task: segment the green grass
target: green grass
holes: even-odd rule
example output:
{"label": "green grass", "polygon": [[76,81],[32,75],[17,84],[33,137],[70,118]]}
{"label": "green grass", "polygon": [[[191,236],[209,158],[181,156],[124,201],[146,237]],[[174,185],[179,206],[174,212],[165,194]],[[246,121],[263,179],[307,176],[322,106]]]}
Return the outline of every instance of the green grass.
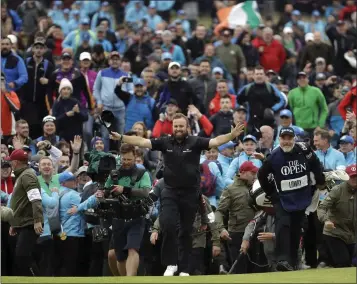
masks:
{"label": "green grass", "polygon": [[1,283],[63,283],[138,283],[223,283],[303,283],[356,283],[356,268],[345,268],[343,269],[323,269],[317,270],[315,269],[291,272],[237,275],[219,276],[221,275],[207,276],[181,277],[108,277],[74,278],[50,278],[46,277],[42,278],[24,277],[1,277]]}

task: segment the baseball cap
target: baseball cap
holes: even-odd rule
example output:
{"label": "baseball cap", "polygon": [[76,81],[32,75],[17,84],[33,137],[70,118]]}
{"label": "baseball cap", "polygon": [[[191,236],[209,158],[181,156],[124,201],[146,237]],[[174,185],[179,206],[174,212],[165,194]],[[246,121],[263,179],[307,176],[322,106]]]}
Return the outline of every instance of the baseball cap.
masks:
{"label": "baseball cap", "polygon": [[31,153],[32,152],[30,147],[27,145],[23,145],[22,150],[27,151],[25,152]]}
{"label": "baseball cap", "polygon": [[312,33],[308,33],[306,34],[305,35],[305,42],[312,41],[314,41],[314,34]]}
{"label": "baseball cap", "polygon": [[15,150],[11,153],[11,154],[9,158],[10,161],[15,161],[13,160],[20,161],[28,161],[29,157],[27,152],[25,150],[21,149],[17,149]]}
{"label": "baseball cap", "polygon": [[287,117],[292,118],[292,112],[290,110],[286,109],[285,109],[281,111],[280,112],[280,117],[285,117],[283,116]]}
{"label": "baseball cap", "polygon": [[225,149],[234,148],[236,145],[237,144],[231,141],[228,142],[218,147],[218,149],[220,152],[224,150]]}
{"label": "baseball cap", "polygon": [[70,13],[70,9],[67,8],[63,10],[64,15],[65,14],[69,14]]}
{"label": "baseball cap", "polygon": [[168,69],[170,69],[174,66],[178,66],[176,67],[181,68],[181,65],[177,62],[170,62],[169,67],[168,65]]}
{"label": "baseball cap", "polygon": [[89,19],[87,18],[83,18],[80,23],[83,25],[89,25],[90,23]]}
{"label": "baseball cap", "polygon": [[250,172],[257,173],[259,169],[259,168],[254,165],[252,161],[246,161],[243,163],[242,164],[239,169],[239,172]]}
{"label": "baseball cap", "polygon": [[322,57],[318,57],[317,59],[316,57],[315,64],[321,63],[325,63],[326,62],[324,58]]}
{"label": "baseball cap", "polygon": [[271,69],[266,72],[267,75],[270,74],[276,75],[276,72],[273,70]]}
{"label": "baseball cap", "polygon": [[68,172],[63,172],[60,174],[59,175],[59,183],[61,184],[68,181],[72,181],[76,179],[75,175],[73,173],[66,171]]}
{"label": "baseball cap", "polygon": [[74,176],[77,177],[81,174],[85,172],[87,172],[88,168],[88,166],[82,166],[75,172]]}
{"label": "baseball cap", "polygon": [[119,57],[120,60],[120,56],[119,52],[115,51],[112,51],[109,56],[109,58],[111,58],[115,56]]}
{"label": "baseball cap", "polygon": [[292,13],[292,15],[296,16],[300,16],[301,14],[302,13],[298,10],[294,10]]}
{"label": "baseball cap", "polygon": [[72,59],[72,55],[70,53],[66,52],[61,55],[61,59],[66,59],[67,58]]}
{"label": "baseball cap", "polygon": [[247,113],[247,109],[242,105],[238,106],[234,111],[236,112],[241,111],[245,111],[243,112]]}
{"label": "baseball cap", "polygon": [[345,171],[349,176],[350,177],[356,176],[357,174],[356,168],[356,164],[354,164],[349,166],[348,166]]}
{"label": "baseball cap", "polygon": [[72,10],[72,14],[75,15],[79,15],[80,13],[80,11],[78,10]]}
{"label": "baseball cap", "polygon": [[101,6],[109,6],[109,2],[108,1],[104,1]]}
{"label": "baseball cap", "polygon": [[82,32],[81,35],[82,42],[83,41],[87,42],[90,41],[90,36],[89,32]]}
{"label": "baseball cap", "polygon": [[178,102],[174,99],[172,98],[171,97],[167,103],[167,105],[171,104],[177,106],[178,106]]}
{"label": "baseball cap", "polygon": [[135,80],[134,85],[135,86],[141,85],[142,86],[146,86],[146,83],[143,79],[139,78]]}
{"label": "baseball cap", "polygon": [[164,61],[165,60],[169,60],[167,59],[171,60],[174,58],[172,58],[172,54],[168,52],[164,52],[161,56],[161,60]]}
{"label": "baseball cap", "polygon": [[86,60],[91,60],[91,56],[89,52],[82,52],[80,55],[79,60],[82,61],[88,59]]}
{"label": "baseball cap", "polygon": [[226,36],[231,36],[232,34],[230,30],[228,29],[224,29],[221,34],[221,35]]}
{"label": "baseball cap", "polygon": [[251,140],[256,143],[257,143],[257,140],[255,136],[249,134],[247,135],[243,138],[243,142],[245,142],[249,140]]}
{"label": "baseball cap", "polygon": [[214,69],[213,67],[212,73],[214,74],[218,73],[222,75],[224,74],[224,72],[222,68],[220,67],[215,67]]}
{"label": "baseball cap", "polygon": [[283,137],[281,136],[287,135],[295,137],[295,132],[293,128],[291,127],[285,127],[281,128],[281,129],[279,133],[279,137]]}
{"label": "baseball cap", "polygon": [[150,3],[148,7],[148,8],[152,9],[156,9],[156,4],[154,3]]}
{"label": "baseball cap", "polygon": [[306,136],[305,133],[304,129],[298,126],[294,126],[296,125],[292,126],[293,129],[295,133],[295,136],[300,137],[304,137]]}
{"label": "baseball cap", "polygon": [[284,34],[293,33],[293,29],[290,27],[284,27],[283,32]]}
{"label": "baseball cap", "polygon": [[34,42],[33,46],[38,45],[40,45],[45,46],[45,39],[43,38],[36,38]]}
{"label": "baseball cap", "polygon": [[354,139],[352,137],[348,135],[345,135],[340,138],[340,143],[347,143],[354,144]]}
{"label": "baseball cap", "polygon": [[302,77],[300,76],[307,77],[307,74],[304,72],[302,71],[297,74],[297,78]]}
{"label": "baseball cap", "polygon": [[326,77],[324,73],[319,73],[316,75],[316,79],[317,81],[322,80],[326,80]]}
{"label": "baseball cap", "polygon": [[44,117],[42,121],[42,123],[53,122],[57,121],[56,120],[56,117],[49,115],[48,115]]}
{"label": "baseball cap", "polygon": [[160,63],[161,59],[160,61],[160,57],[154,54],[152,54],[148,56],[147,60],[150,62],[155,62]]}
{"label": "baseball cap", "polygon": [[319,17],[320,16],[320,12],[318,10],[314,10],[312,13],[312,16]]}

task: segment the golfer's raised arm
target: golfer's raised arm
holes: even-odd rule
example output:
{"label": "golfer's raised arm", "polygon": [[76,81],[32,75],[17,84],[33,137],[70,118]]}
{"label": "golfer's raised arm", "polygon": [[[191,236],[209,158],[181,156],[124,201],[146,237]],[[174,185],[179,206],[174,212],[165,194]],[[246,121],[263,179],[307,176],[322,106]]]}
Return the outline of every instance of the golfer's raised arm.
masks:
{"label": "golfer's raised arm", "polygon": [[137,136],[129,136],[120,134],[116,132],[111,132],[110,137],[110,139],[133,145],[142,148],[147,148],[152,149],[152,145],[150,140]]}

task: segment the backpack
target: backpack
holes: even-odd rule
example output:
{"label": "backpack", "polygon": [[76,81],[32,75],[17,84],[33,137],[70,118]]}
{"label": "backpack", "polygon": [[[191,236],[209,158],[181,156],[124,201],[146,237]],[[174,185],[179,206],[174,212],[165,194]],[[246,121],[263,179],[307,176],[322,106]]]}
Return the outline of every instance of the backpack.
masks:
{"label": "backpack", "polygon": [[61,232],[61,223],[59,211],[60,203],[61,198],[71,190],[64,190],[59,193],[59,199],[55,206],[51,208],[47,208],[46,210],[47,212],[48,222],[50,230],[51,233],[55,235],[56,234],[60,232]]}
{"label": "backpack", "polygon": [[[45,75],[48,67],[49,61],[46,59],[44,59],[44,77]],[[29,57],[27,58],[26,59],[26,65],[28,65],[28,64],[32,58],[33,57]]]}
{"label": "backpack", "polygon": [[[244,91],[244,94],[247,95],[248,95],[248,93],[250,89],[254,83],[249,83],[251,84],[248,84]],[[272,93],[272,86],[268,83],[266,81],[265,85],[266,83],[266,87],[269,93]]]}
{"label": "backpack", "polygon": [[222,175],[223,172],[221,164],[217,161],[205,160],[200,166],[200,176],[201,178],[200,187],[202,194],[208,197],[215,196],[216,188],[216,178],[211,172],[209,168],[209,163],[214,162],[216,163]]}

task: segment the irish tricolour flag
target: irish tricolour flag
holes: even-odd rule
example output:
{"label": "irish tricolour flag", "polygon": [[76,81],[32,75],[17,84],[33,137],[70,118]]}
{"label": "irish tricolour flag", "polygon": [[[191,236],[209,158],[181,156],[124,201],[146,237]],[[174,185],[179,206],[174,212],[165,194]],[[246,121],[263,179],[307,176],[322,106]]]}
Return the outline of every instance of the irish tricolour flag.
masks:
{"label": "irish tricolour flag", "polygon": [[239,26],[243,26],[248,25],[252,28],[256,28],[262,21],[262,19],[258,10],[258,6],[256,1],[246,1],[246,2],[238,4],[234,6],[221,8],[217,12],[217,16],[220,22],[215,31],[215,32],[219,32],[222,28],[229,28],[233,29]]}

